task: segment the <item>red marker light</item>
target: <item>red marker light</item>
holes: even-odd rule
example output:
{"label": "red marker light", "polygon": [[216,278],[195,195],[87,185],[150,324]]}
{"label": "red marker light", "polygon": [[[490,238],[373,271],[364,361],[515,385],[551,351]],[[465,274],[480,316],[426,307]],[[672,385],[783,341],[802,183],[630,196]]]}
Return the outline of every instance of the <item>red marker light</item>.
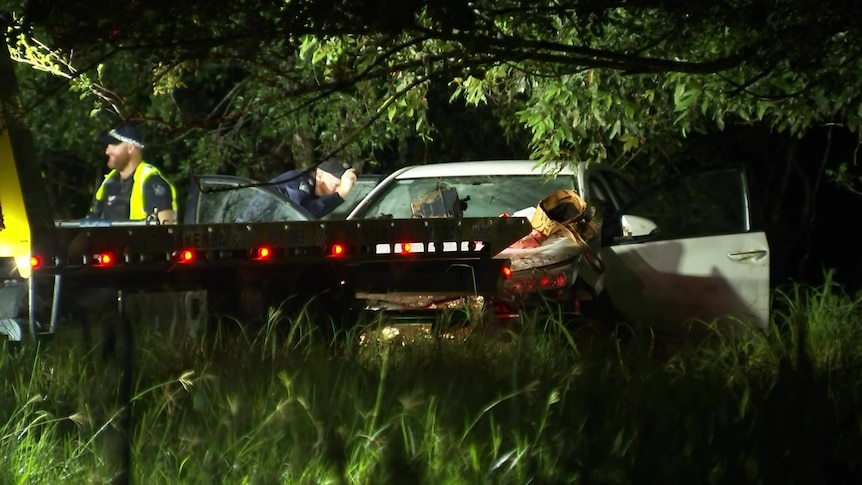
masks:
{"label": "red marker light", "polygon": [[512,272],[511,267],[507,266],[503,266],[502,270],[503,278],[507,280],[511,278],[512,274]]}
{"label": "red marker light", "polygon": [[42,261],[40,257],[38,256],[31,256],[30,261],[31,268],[35,269],[40,267],[42,265]]}
{"label": "red marker light", "polygon": [[110,253],[102,253],[95,256],[98,264],[102,266],[108,266],[114,264],[114,256]]}
{"label": "red marker light", "polygon": [[402,246],[403,253],[410,253],[411,251],[411,244],[409,243],[403,243]]}
{"label": "red marker light", "polygon": [[548,286],[549,285],[551,280],[550,279],[548,276],[543,276],[540,280],[540,285],[544,287]]}
{"label": "red marker light", "polygon": [[270,247],[265,246],[261,246],[256,250],[255,255],[255,259],[260,260],[269,260],[272,255],[272,251]]}
{"label": "red marker light", "polygon": [[555,282],[555,286],[559,287],[563,287],[566,285],[567,279],[566,275],[564,273],[560,273],[556,275]]}
{"label": "red marker light", "polygon": [[195,258],[195,253],[191,250],[184,250],[180,252],[179,257],[179,261],[182,263],[188,263],[192,262]]}
{"label": "red marker light", "polygon": [[340,257],[344,255],[345,253],[345,248],[343,245],[339,244],[335,244],[331,246],[330,255],[336,257]]}

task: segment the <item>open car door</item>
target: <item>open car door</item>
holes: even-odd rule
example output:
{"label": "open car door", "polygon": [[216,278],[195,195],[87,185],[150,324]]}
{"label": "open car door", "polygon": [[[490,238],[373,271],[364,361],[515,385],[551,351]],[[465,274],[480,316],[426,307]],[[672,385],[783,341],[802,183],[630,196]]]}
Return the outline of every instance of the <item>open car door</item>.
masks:
{"label": "open car door", "polygon": [[664,331],[677,332],[686,327],[682,324],[698,321],[704,323],[735,321],[765,329],[769,321],[769,248],[765,233],[751,230],[748,190],[744,172],[740,170],[722,170],[688,176],[661,186],[605,221],[600,256],[606,270],[598,277],[596,288],[607,292],[614,307],[631,320]]}
{"label": "open car door", "polygon": [[188,193],[184,223],[226,223],[249,222],[298,221],[316,220],[309,212],[272,187],[264,185],[254,186],[260,182],[240,177],[219,175],[203,175],[192,181]]}

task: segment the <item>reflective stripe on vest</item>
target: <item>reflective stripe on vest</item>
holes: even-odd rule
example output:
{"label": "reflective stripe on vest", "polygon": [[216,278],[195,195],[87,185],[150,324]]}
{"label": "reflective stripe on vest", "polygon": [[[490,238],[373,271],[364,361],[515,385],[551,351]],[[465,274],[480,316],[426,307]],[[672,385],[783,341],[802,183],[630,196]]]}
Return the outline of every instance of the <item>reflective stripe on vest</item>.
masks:
{"label": "reflective stripe on vest", "polygon": [[[144,182],[150,177],[154,175],[161,175],[157,168],[145,162],[141,162],[136,169],[133,176],[133,185],[130,200],[130,209],[129,220],[143,220],[153,213],[144,209],[144,199],[143,190]],[[95,198],[100,201],[104,200],[105,182],[118,173],[116,168],[106,175],[102,183],[96,193]],[[163,177],[162,178],[169,186],[171,191],[172,209],[176,214],[178,211],[175,187]]]}

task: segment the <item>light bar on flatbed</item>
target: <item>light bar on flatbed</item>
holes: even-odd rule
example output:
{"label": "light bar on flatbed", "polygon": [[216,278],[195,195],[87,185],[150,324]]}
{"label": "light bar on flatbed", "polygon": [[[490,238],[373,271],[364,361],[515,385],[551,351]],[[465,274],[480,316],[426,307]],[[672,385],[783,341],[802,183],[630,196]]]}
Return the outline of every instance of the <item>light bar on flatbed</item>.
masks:
{"label": "light bar on flatbed", "polygon": [[[40,263],[35,269],[47,273],[63,272],[63,268],[138,266],[155,265],[161,267],[178,263],[196,265],[248,261],[289,263],[334,258],[353,263],[369,262],[407,256],[426,260],[491,258],[530,231],[529,221],[521,218],[470,218],[466,219],[390,220],[272,222],[248,224],[155,225],[138,222],[108,223],[101,221],[60,221],[55,229],[54,254],[33,254]],[[104,255],[110,255],[111,261],[104,261]]]}

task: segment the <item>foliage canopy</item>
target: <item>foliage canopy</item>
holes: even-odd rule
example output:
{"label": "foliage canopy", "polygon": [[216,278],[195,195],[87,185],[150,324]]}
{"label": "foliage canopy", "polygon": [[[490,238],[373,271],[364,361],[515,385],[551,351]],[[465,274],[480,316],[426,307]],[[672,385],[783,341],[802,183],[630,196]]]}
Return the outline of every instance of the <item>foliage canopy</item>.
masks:
{"label": "foliage canopy", "polygon": [[[433,115],[446,100],[469,106],[485,106],[496,127],[460,127],[487,133],[502,133],[509,141],[525,136],[534,158],[608,160],[623,164],[635,155],[666,164],[682,144],[681,134],[721,130],[730,124],[757,124],[796,136],[822,124],[837,124],[855,132],[862,126],[861,34],[854,21],[862,16],[862,6],[856,2],[797,0],[729,0],[725,1],[617,0],[498,1],[494,0],[239,1],[218,3],[203,0],[138,2],[29,0],[4,2],[10,46],[19,61],[63,75],[88,106],[93,122],[53,119],[46,134],[68,133],[68,142],[106,123],[106,115],[151,121],[158,129],[168,166],[179,172],[216,170],[261,176],[290,163],[306,167],[322,155],[338,151],[388,168],[420,153],[412,146],[427,144],[451,117]],[[29,77],[35,100],[57,94],[57,80]],[[457,147],[444,147],[434,156],[447,159],[464,152]],[[49,118],[51,102],[44,102],[45,112],[33,111],[34,117]]]}

